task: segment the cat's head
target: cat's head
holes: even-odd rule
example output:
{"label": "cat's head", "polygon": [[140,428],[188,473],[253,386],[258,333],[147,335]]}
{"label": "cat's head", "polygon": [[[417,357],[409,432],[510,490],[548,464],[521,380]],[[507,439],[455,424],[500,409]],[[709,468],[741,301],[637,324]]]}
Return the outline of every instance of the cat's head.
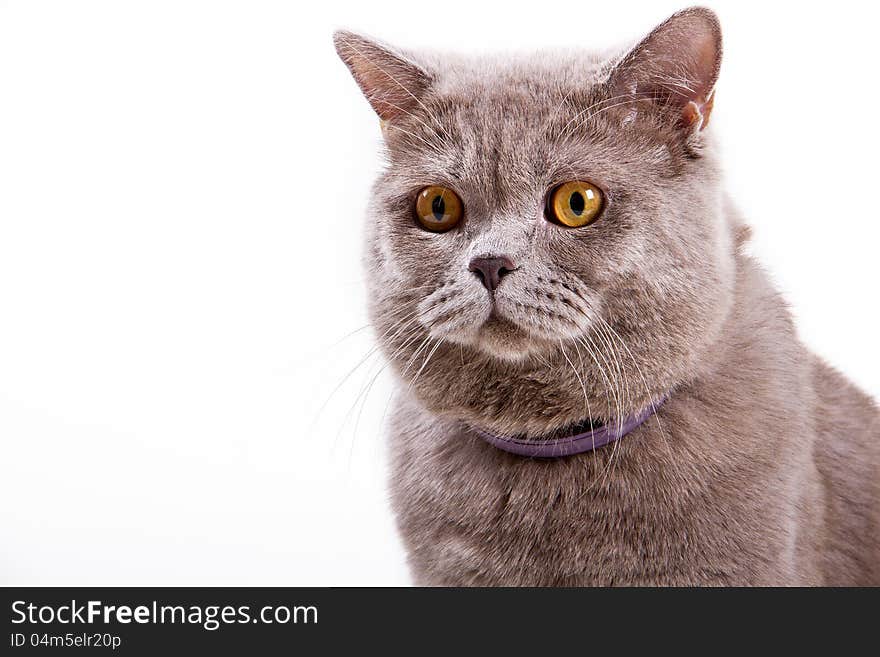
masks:
{"label": "cat's head", "polygon": [[714,14],[700,7],[675,14],[625,54],[608,58],[584,53],[506,58],[469,58],[407,55],[350,32],[335,35],[336,48],[381,120],[388,162],[368,201],[366,266],[369,278],[371,314],[385,355],[422,402],[433,410],[498,430],[537,434],[588,414],[607,417],[640,406],[679,381],[718,331],[730,301],[733,264],[730,231],[722,211],[717,168],[707,130],[721,58],[720,28]]}

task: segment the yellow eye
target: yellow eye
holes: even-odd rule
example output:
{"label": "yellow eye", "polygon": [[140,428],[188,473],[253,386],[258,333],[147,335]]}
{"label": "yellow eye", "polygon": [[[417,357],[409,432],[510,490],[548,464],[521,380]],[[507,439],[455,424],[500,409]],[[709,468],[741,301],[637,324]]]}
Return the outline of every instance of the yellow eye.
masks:
{"label": "yellow eye", "polygon": [[428,230],[436,232],[444,232],[458,224],[463,214],[463,208],[461,200],[455,192],[448,188],[440,186],[430,186],[423,189],[418,195],[415,207],[416,216],[422,226]]}
{"label": "yellow eye", "polygon": [[591,183],[582,181],[571,181],[563,184],[554,189],[551,193],[548,204],[548,210],[549,218],[567,227],[582,227],[590,224],[598,218],[604,206],[604,197],[601,191]]}

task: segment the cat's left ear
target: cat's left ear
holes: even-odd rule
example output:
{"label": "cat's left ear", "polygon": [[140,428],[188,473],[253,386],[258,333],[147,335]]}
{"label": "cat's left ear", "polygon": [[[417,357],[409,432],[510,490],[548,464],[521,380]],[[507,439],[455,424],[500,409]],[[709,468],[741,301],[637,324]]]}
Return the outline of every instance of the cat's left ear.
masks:
{"label": "cat's left ear", "polygon": [[690,135],[706,128],[713,106],[715,85],[719,74],[722,52],[722,42],[720,25],[716,15],[708,8],[694,7],[675,14],[657,27],[622,59],[611,72],[609,83],[615,102],[625,103],[630,116],[636,116],[647,109],[658,114],[664,122],[670,123]]}
{"label": "cat's left ear", "polygon": [[334,35],[334,42],[338,55],[348,67],[370,104],[383,122],[390,121],[413,112],[420,105],[419,97],[426,90],[430,83],[430,78],[427,72],[404,55],[366,37],[348,31],[337,31]]}

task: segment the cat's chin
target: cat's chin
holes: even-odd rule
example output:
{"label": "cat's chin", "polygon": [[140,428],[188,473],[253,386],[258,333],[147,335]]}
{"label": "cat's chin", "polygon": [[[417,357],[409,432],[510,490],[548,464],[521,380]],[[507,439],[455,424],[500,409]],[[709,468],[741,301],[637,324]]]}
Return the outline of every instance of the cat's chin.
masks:
{"label": "cat's chin", "polygon": [[509,362],[520,362],[540,353],[546,351],[546,345],[523,329],[507,319],[493,315],[480,328],[473,337],[472,346],[490,356]]}

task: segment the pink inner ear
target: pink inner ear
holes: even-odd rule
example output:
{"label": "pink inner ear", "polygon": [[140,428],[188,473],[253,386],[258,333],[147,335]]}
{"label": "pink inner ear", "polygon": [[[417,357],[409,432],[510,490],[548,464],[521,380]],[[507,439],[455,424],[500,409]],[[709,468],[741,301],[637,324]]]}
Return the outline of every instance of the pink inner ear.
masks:
{"label": "pink inner ear", "polygon": [[709,94],[709,98],[703,102],[691,101],[685,106],[682,112],[682,127],[693,129],[702,130],[707,127],[713,106],[714,102],[715,94],[714,90]]}
{"label": "pink inner ear", "polygon": [[656,28],[625,57],[612,74],[612,80],[617,88],[649,98],[665,112],[675,112],[674,120],[681,128],[702,130],[706,127],[713,107],[714,87],[719,72],[721,56],[721,32],[715,15],[707,9],[696,8],[677,13]]}
{"label": "pink inner ear", "polygon": [[419,67],[402,56],[379,44],[365,37],[351,33],[339,31],[333,36],[339,56],[348,67],[363,93],[382,121],[389,121],[413,112],[418,103],[418,96],[423,93],[428,84],[427,74]]}
{"label": "pink inner ear", "polygon": [[695,59],[693,63],[694,78],[701,83],[694,89],[695,97],[690,100],[697,104],[704,118],[704,126],[708,119],[708,115],[711,111],[714,94],[714,85],[717,79],[721,53],[720,32],[709,31],[701,33],[701,39],[695,38]]}

